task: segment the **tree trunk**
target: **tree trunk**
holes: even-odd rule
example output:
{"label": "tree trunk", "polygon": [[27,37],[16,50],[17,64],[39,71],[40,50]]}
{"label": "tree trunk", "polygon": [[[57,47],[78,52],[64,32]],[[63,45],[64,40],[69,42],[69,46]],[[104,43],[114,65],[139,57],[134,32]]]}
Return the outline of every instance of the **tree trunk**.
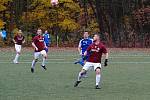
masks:
{"label": "tree trunk", "polygon": [[105,32],[104,25],[103,19],[104,21],[103,16],[103,11],[100,5],[102,3],[98,0],[95,0],[96,5],[97,19],[98,20],[99,28],[102,34],[103,33]]}

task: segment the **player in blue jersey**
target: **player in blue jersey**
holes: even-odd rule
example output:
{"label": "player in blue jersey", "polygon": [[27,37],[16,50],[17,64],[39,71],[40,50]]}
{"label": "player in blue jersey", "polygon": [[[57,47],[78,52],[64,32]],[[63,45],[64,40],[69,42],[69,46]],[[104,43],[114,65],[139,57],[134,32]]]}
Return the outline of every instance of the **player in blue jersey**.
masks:
{"label": "player in blue jersey", "polygon": [[7,33],[5,29],[1,29],[3,30],[0,30],[0,35],[5,42],[7,39]]}
{"label": "player in blue jersey", "polygon": [[[46,30],[44,34],[43,33],[44,41],[47,47],[49,47],[51,42],[51,38],[50,35],[47,30]],[[47,51],[45,52],[48,52],[48,48],[44,49]]]}
{"label": "player in blue jersey", "polygon": [[78,47],[79,54],[81,55],[81,59],[75,62],[75,64],[79,64],[78,63],[82,66],[84,65],[85,61],[84,57],[84,53],[87,49],[89,46],[89,45],[93,43],[93,39],[89,38],[89,33],[88,32],[84,32],[83,39],[80,40]]}

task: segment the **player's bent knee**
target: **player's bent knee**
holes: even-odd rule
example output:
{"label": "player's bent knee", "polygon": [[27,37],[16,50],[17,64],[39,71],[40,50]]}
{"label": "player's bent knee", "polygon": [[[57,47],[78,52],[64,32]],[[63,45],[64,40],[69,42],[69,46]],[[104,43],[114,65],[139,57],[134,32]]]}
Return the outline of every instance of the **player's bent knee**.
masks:
{"label": "player's bent knee", "polygon": [[99,67],[97,68],[96,68],[95,72],[96,70],[96,74],[100,74],[101,70],[101,68]]}
{"label": "player's bent knee", "polygon": [[45,60],[47,57],[47,55],[44,55]]}
{"label": "player's bent knee", "polygon": [[82,69],[80,73],[81,73],[81,75],[85,74],[86,72],[86,70]]}
{"label": "player's bent knee", "polygon": [[42,50],[41,53],[44,58],[47,58],[47,54],[45,50]]}
{"label": "player's bent knee", "polygon": [[16,53],[20,55],[21,53],[22,52],[18,52]]}
{"label": "player's bent knee", "polygon": [[87,70],[83,69],[82,68],[81,73],[85,73],[86,71]]}

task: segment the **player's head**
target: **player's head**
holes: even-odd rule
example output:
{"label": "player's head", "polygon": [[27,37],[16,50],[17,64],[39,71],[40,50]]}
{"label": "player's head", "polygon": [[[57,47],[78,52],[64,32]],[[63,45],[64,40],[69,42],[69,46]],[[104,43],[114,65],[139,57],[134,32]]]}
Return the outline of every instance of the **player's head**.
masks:
{"label": "player's head", "polygon": [[37,35],[42,35],[42,30],[40,29],[37,30]]}
{"label": "player's head", "polygon": [[46,31],[45,29],[45,33],[48,33],[47,29]]}
{"label": "player's head", "polygon": [[22,34],[22,30],[18,30],[17,35],[21,36]]}
{"label": "player's head", "polygon": [[86,30],[83,35],[83,36],[85,39],[89,37],[89,34]]}
{"label": "player's head", "polygon": [[100,35],[98,34],[94,34],[93,41],[99,41],[100,39]]}

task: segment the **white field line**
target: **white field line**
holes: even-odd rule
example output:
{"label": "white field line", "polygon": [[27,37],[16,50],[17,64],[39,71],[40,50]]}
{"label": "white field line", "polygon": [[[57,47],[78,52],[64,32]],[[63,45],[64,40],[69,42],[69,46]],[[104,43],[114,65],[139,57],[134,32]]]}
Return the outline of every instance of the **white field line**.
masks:
{"label": "white field line", "polygon": [[[73,61],[81,59],[79,58],[74,58],[70,59],[66,58],[48,58],[47,61],[65,61],[63,62],[69,61]],[[122,57],[124,58],[118,57],[109,57],[109,59],[117,59],[115,58],[122,59],[129,59],[134,58],[139,59],[146,58],[144,57],[136,57],[126,58]],[[0,62],[3,62],[8,61],[8,62],[12,61],[13,58],[12,58],[5,60],[6,59],[0,60]],[[32,61],[32,58],[27,59],[22,60],[20,61],[27,62]],[[148,59],[150,59],[150,57],[146,57]],[[41,61],[41,58],[39,58],[39,61]],[[104,60],[103,57],[102,60]]]}
{"label": "white field line", "polygon": [[[46,59],[46,61],[65,61],[70,60],[68,61],[73,60],[75,59],[68,59],[58,58],[54,59],[56,58],[52,58],[50,59]],[[28,59],[20,59],[20,61],[26,61],[24,62],[29,61],[33,60],[34,59],[30,58]],[[0,62],[7,61],[12,61],[14,59],[12,58],[10,59],[4,60],[6,59],[0,60]],[[40,57],[38,61],[41,61],[43,59],[41,58]]]}
{"label": "white field line", "polygon": [[[115,58],[125,58],[123,59],[131,58],[135,58],[139,59],[146,58],[150,58],[150,56],[133,56],[129,55],[131,56],[110,56],[108,57],[112,59]],[[60,60],[66,58],[64,57],[68,58],[66,57],[72,57],[72,59],[79,59],[81,57],[77,56],[79,57],[75,56],[48,56],[48,58],[52,60],[52,59],[56,60],[59,59]],[[12,57],[12,58],[16,55],[12,56],[7,56],[9,55],[5,56],[2,56],[3,58]],[[33,58],[33,56],[28,56],[29,58]],[[23,57],[28,57],[26,56],[22,55],[24,56],[20,56]],[[56,58],[50,58],[52,57],[58,57]]]}
{"label": "white field line", "polygon": [[[109,62],[109,64],[150,64],[150,62]],[[59,61],[61,62],[47,62],[45,63],[52,64],[74,64],[74,62],[63,62]],[[14,62],[9,61],[5,61],[1,62],[0,60],[0,64],[12,64]],[[31,64],[31,61],[21,61],[18,63],[23,64]],[[42,63],[40,61],[36,63]]]}
{"label": "white field line", "polygon": [[[77,60],[81,58],[77,58],[73,57],[72,59],[66,58],[49,58],[48,57],[47,62],[49,61],[52,62],[50,61],[55,62],[63,62],[64,60],[64,62],[68,61],[72,62],[70,61],[75,62],[73,61]],[[150,57],[129,57],[131,58],[127,57],[109,57],[109,59],[118,59],[116,58],[121,59],[131,59],[132,58],[141,59],[145,58],[150,59]],[[0,63],[7,62],[11,62],[13,58],[12,56],[11,58],[10,58],[6,60],[5,59],[1,60],[0,59]],[[20,58],[20,61],[24,62],[28,62],[32,61],[32,58],[28,57],[30,58],[28,59],[21,60]],[[136,61],[134,62],[126,62],[129,63],[138,63]],[[39,58],[39,61],[41,61],[41,58]],[[125,62],[120,62],[123,63]],[[104,60],[103,58],[102,60]],[[119,61],[118,63],[120,63]],[[112,61],[112,63],[113,63],[113,62]],[[116,63],[117,63],[117,62],[116,61]],[[140,61],[140,63],[141,63],[141,62]],[[148,61],[148,63],[149,63],[149,62]]]}
{"label": "white field line", "polygon": [[[150,57],[150,54],[113,54],[111,55],[110,53],[110,57]],[[79,55],[77,54],[71,54],[73,55],[67,54],[60,54],[56,55],[52,54],[48,54],[49,57],[79,57]],[[15,56],[15,52],[14,54],[3,54],[0,56],[5,57],[10,57]],[[33,54],[22,54],[21,56],[25,57],[30,56],[28,57],[33,57]]]}

